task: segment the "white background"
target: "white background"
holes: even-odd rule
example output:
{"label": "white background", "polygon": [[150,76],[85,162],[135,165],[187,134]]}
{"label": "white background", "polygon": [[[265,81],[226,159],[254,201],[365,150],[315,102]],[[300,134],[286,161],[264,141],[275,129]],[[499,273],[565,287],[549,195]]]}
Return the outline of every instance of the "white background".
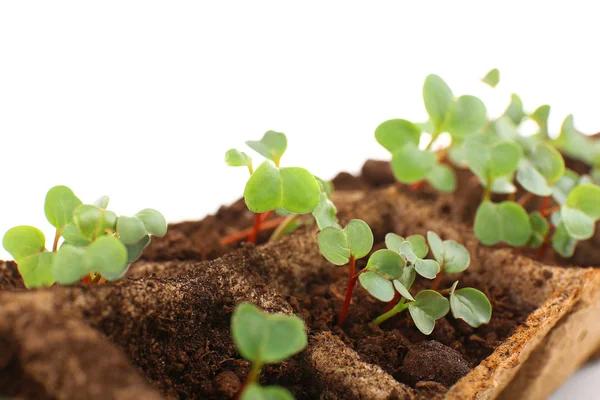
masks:
{"label": "white background", "polygon": [[[357,171],[368,157],[388,157],[372,138],[375,126],[389,118],[425,119],[420,87],[427,73],[441,74],[457,94],[477,94],[485,100],[492,116],[502,111],[513,91],[520,95],[529,111],[546,102],[552,106],[550,126],[556,132],[566,114],[574,113],[577,128],[587,133],[600,132],[597,11],[590,1],[553,2],[547,1],[332,2],[238,1],[240,2],[122,1],[93,2],[3,1],[0,6],[0,234],[18,223],[38,226],[51,238],[52,232],[42,213],[46,189],[58,184],[68,184],[85,203],[103,194],[111,195],[111,209],[127,215],[149,206],[161,210],[170,221],[200,218],[242,195],[246,171],[224,166],[223,154],[229,147],[243,148],[246,139],[259,139],[267,129],[286,132],[290,144],[281,164],[302,166],[327,179],[342,170]],[[554,398],[559,399],[590,398],[597,394],[600,367],[587,369]],[[501,85],[494,91],[480,84],[477,80],[495,66],[501,70]],[[0,259],[9,256],[1,249]]]}

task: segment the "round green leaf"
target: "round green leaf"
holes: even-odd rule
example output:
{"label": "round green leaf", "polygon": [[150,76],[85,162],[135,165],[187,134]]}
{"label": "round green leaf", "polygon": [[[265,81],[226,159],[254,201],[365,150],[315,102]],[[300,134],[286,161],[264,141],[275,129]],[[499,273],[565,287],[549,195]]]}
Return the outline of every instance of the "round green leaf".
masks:
{"label": "round green leaf", "polygon": [[150,243],[151,239],[149,235],[146,235],[140,239],[137,243],[128,245],[126,243],[125,248],[126,246],[128,256],[127,263],[130,264],[138,260],[141,255],[143,251]]}
{"label": "round green leaf", "polygon": [[530,160],[536,168],[546,179],[549,183],[551,185],[564,175],[565,171],[565,163],[561,153],[554,147],[547,143],[539,143],[530,156]]}
{"label": "round green leaf", "polygon": [[523,109],[523,104],[521,99],[515,94],[511,94],[511,101],[507,109],[504,114],[511,118],[514,124],[519,125],[523,119],[526,115]]}
{"label": "round green leaf", "polygon": [[571,208],[579,210],[595,221],[600,218],[600,187],[593,184],[583,184],[574,188],[570,193],[565,204]]}
{"label": "round green leaf", "polygon": [[503,240],[503,234],[501,228],[502,221],[496,205],[490,201],[484,200],[479,206],[476,212],[474,226],[474,233],[481,243],[488,245],[493,245]]}
{"label": "round green leaf", "polygon": [[136,217],[140,219],[143,223],[145,228],[148,233],[156,236],[161,237],[165,235],[167,231],[167,223],[165,218],[159,211],[152,209],[147,208],[135,214]]}
{"label": "round green leaf", "polygon": [[487,120],[487,111],[485,106],[481,100],[476,97],[468,95],[465,95],[458,98],[451,108],[445,124],[444,129],[454,137],[462,138],[466,136],[480,132]]}
{"label": "round green leaf", "polygon": [[117,217],[114,212],[98,208],[97,206],[83,204],[76,208],[73,214],[73,220],[80,234],[83,238],[91,241],[100,236],[105,234],[107,230],[113,231],[116,229]]}
{"label": "round green leaf", "polygon": [[414,265],[417,273],[422,276],[428,279],[434,279],[440,271],[440,265],[437,261],[428,259],[422,260],[424,259],[417,259]]}
{"label": "round green leaf", "polygon": [[413,248],[411,243],[405,240],[405,241],[400,244],[400,254],[404,256],[411,264],[414,264],[418,258],[414,252]]}
{"label": "round green leaf", "polygon": [[357,219],[350,220],[344,229],[344,233],[346,234],[348,246],[352,255],[357,259],[364,257],[371,251],[374,240],[372,232],[368,224],[361,220]]}
{"label": "round green leaf", "polygon": [[98,238],[87,248],[85,256],[86,260],[86,264],[89,271],[100,273],[106,280],[115,280],[121,278],[126,271],[128,256],[126,246],[118,239],[111,235],[106,235]]}
{"label": "round green leaf", "polygon": [[444,124],[447,115],[450,110],[454,100],[453,93],[446,83],[437,75],[432,74],[426,77],[423,87],[423,96],[424,104],[436,131],[440,131],[443,124]]}
{"label": "round green leaf", "polygon": [[444,265],[444,248],[443,243],[440,237],[436,233],[432,231],[428,231],[427,235],[427,239],[430,248],[434,257],[438,262],[439,264]]}
{"label": "round green leaf", "polygon": [[512,246],[520,246],[527,243],[532,233],[532,229],[529,220],[529,216],[523,207],[514,202],[508,201],[496,204],[486,200],[480,204],[475,217],[474,231],[481,243],[488,245],[493,245],[501,241],[503,241]]}
{"label": "round green leaf", "polygon": [[569,169],[566,169],[564,175],[557,180],[552,187],[552,196],[555,201],[559,204],[565,204],[570,193],[578,184],[579,178],[578,174],[573,171]]}
{"label": "round green leaf", "polygon": [[512,142],[499,142],[490,149],[489,173],[492,178],[503,176],[511,174],[517,167],[522,155],[522,150],[518,145]]}
{"label": "round green leaf", "polygon": [[429,249],[426,243],[425,238],[421,235],[411,235],[405,239],[410,243],[415,254],[419,258],[424,258],[428,253]]}
{"label": "round green leaf", "polygon": [[524,162],[519,168],[516,175],[516,179],[523,188],[529,192],[542,197],[551,195],[552,190],[548,183],[547,179],[529,162]]}
{"label": "round green leaf", "polygon": [[401,278],[405,262],[398,252],[387,249],[381,249],[372,254],[368,261],[366,268],[368,270],[378,274],[389,280]]}
{"label": "round green leaf", "polygon": [[231,149],[226,152],[225,157],[225,161],[228,166],[241,166],[252,167],[252,161],[251,157],[247,155],[247,154],[236,149]]}
{"label": "round green leaf", "polygon": [[48,191],[45,200],[44,208],[46,217],[53,226],[60,230],[67,224],[73,220],[73,212],[82,202],[75,195],[72,190],[65,186],[55,186]]}
{"label": "round green leaf", "polygon": [[73,222],[71,222],[64,227],[62,231],[62,236],[65,240],[65,243],[81,247],[87,247],[91,242],[83,237]]}
{"label": "round green leaf", "polygon": [[[510,177],[499,177],[494,179],[492,183],[491,190],[492,193],[507,194],[512,193],[516,193],[517,189],[515,185],[512,182],[512,176]],[[483,185],[485,186],[485,182]]]}
{"label": "round green leaf", "polygon": [[330,262],[336,265],[344,265],[348,263],[351,256],[350,250],[348,246],[346,234],[343,230],[336,227],[331,226],[325,228],[319,232],[317,238],[320,251],[323,256]]}
{"label": "round green leaf", "polygon": [[396,280],[402,284],[402,285],[408,289],[410,289],[416,278],[416,272],[414,266],[410,265],[408,265],[404,267],[402,276]]}
{"label": "round green leaf", "polygon": [[266,158],[275,162],[276,165],[279,165],[280,159],[283,155],[287,147],[287,137],[282,133],[271,131],[267,131],[259,141],[247,141],[246,144],[251,148]]}
{"label": "round green leaf", "polygon": [[424,290],[415,295],[415,301],[408,303],[408,308],[411,316],[416,326],[423,334],[427,335],[431,334],[435,326],[435,320],[441,318],[447,314],[449,310],[449,305],[448,300],[437,292],[432,290]]}
{"label": "round green leaf", "polygon": [[519,136],[515,125],[509,116],[503,116],[494,122],[494,128],[499,137],[504,140],[511,141],[517,140]]}
{"label": "round green leaf", "polygon": [[398,181],[409,184],[417,182],[426,178],[436,163],[436,158],[434,153],[428,150],[421,150],[416,146],[411,144],[407,144],[393,154],[391,164],[394,175]]}
{"label": "round green leaf", "polygon": [[95,201],[93,205],[94,205],[99,208],[103,209],[107,209],[109,202],[110,199],[109,196],[105,195],[103,196],[102,196]]}
{"label": "round green leaf", "polygon": [[404,238],[394,233],[390,233],[386,234],[385,239],[386,248],[392,250],[399,252],[401,243],[405,240]]}
{"label": "round green leaf", "polygon": [[561,219],[566,230],[573,239],[580,240],[585,240],[589,239],[593,236],[595,228],[595,221],[583,212],[577,209],[572,208],[564,204],[561,208]]}
{"label": "round green leaf", "polygon": [[86,253],[85,249],[68,244],[64,244],[57,252],[54,259],[51,270],[51,273],[56,282],[63,285],[69,285],[79,281],[86,275],[92,272],[87,268],[86,261]]}
{"label": "round green leaf", "polygon": [[455,291],[458,281],[456,281],[453,285],[450,291],[450,306],[454,318],[462,319],[472,327],[476,328],[483,324],[489,323],[492,313],[492,308],[491,304],[483,292],[472,288],[465,288]]}
{"label": "round green leaf", "polygon": [[328,198],[326,192],[321,192],[320,197],[319,203],[312,213],[319,228],[321,230],[329,226],[340,227],[336,216],[337,210],[334,204]]}
{"label": "round green leaf", "polygon": [[388,302],[392,300],[394,296],[395,291],[394,286],[391,281],[376,273],[372,272],[365,272],[359,275],[359,280],[363,288],[364,288],[374,297],[381,301]]}
{"label": "round green leaf", "polygon": [[399,281],[394,279],[393,284],[394,286],[400,295],[401,295],[408,300],[413,301],[414,301],[414,299],[407,288]]}
{"label": "round green leaf", "polygon": [[235,344],[240,355],[247,360],[254,362],[262,362],[261,353],[265,334],[268,330],[267,314],[263,312],[253,305],[248,303],[245,303],[237,306],[233,313],[231,320],[231,333]]}
{"label": "round green leaf", "polygon": [[119,237],[124,244],[135,244],[141,239],[148,233],[142,220],[136,216],[132,217],[126,216],[120,216],[117,221],[116,227]]}
{"label": "round green leaf", "polygon": [[464,246],[453,240],[447,240],[443,242],[444,250],[444,270],[449,273],[458,273],[463,271],[467,269],[470,263],[470,255],[468,251]]}
{"label": "round green leaf", "polygon": [[334,189],[334,187],[333,182],[322,179],[315,175],[314,177],[317,181],[318,182],[321,189],[321,192],[324,192],[326,196],[330,196]]}
{"label": "round green leaf", "polygon": [[442,192],[453,192],[456,188],[456,174],[454,170],[449,166],[444,164],[436,163],[432,169],[429,173],[426,178],[429,183],[436,189]]}
{"label": "round green leaf", "polygon": [[32,288],[50,286],[54,283],[51,270],[54,259],[55,253],[43,251],[18,260],[18,269],[23,279],[26,288]]}
{"label": "round green leaf", "polygon": [[557,227],[555,233],[553,237],[552,242],[553,247],[557,253],[563,257],[568,258],[572,257],[574,254],[576,246],[578,242],[573,238],[569,234],[566,229],[564,224],[560,223]]}
{"label": "round green leaf", "polygon": [[495,68],[491,70],[482,78],[482,81],[493,88],[496,87],[499,82],[500,78],[500,74],[499,69]]}
{"label": "round green leaf", "polygon": [[394,153],[408,143],[418,147],[421,135],[421,128],[417,125],[409,121],[402,119],[392,119],[382,123],[375,129],[375,137],[378,143],[390,152]]}
{"label": "round green leaf", "polygon": [[280,206],[288,211],[299,214],[307,214],[312,212],[317,206],[319,202],[321,190],[319,184],[312,174],[305,169],[297,167],[280,168],[281,180],[281,202]]}
{"label": "round green leaf", "polygon": [[256,169],[247,182],[244,192],[244,199],[249,210],[255,213],[260,213],[272,210],[281,206],[282,200],[282,180],[280,172],[271,162],[265,161]]}
{"label": "round green leaf", "polygon": [[18,262],[22,259],[44,251],[45,249],[45,236],[40,230],[34,227],[22,225],[11,228],[6,233],[3,238],[3,246],[14,258]]}
{"label": "round green leaf", "polygon": [[549,224],[546,218],[543,217],[539,211],[535,211],[530,214],[530,221],[533,231],[540,234],[544,236],[548,233],[549,229]]}
{"label": "round green leaf", "polygon": [[239,400],[294,400],[293,395],[286,389],[282,387],[275,385],[263,387],[255,383],[251,383],[253,384],[248,385],[242,394]]}
{"label": "round green leaf", "polygon": [[540,131],[546,136],[548,132],[548,120],[550,109],[550,105],[542,105],[535,110],[531,117],[538,125],[540,127]]}

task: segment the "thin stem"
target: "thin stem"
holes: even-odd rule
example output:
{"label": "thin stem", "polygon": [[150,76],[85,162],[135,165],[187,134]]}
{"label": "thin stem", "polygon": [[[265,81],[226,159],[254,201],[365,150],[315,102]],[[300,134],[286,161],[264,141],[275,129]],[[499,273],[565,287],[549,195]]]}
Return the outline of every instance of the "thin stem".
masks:
{"label": "thin stem", "polygon": [[540,212],[542,216],[547,217],[551,215],[555,212],[560,211],[561,207],[560,205],[556,205],[556,206],[549,208],[547,208],[543,211],[545,212]]}
{"label": "thin stem", "polygon": [[288,216],[277,226],[277,227],[272,234],[268,242],[272,242],[280,239],[284,234],[287,228],[293,224],[299,218],[299,214],[292,214]]}
{"label": "thin stem", "polygon": [[340,313],[338,320],[338,324],[340,327],[343,323],[347,315],[352,296],[352,293],[357,281],[359,274],[355,275],[355,260],[352,255],[349,260],[349,277],[347,289],[343,307]]}
{"label": "thin stem", "polygon": [[548,196],[544,197],[540,206],[540,212],[543,216],[545,212],[549,205],[550,198],[551,197]]}
{"label": "thin stem", "polygon": [[[234,233],[226,236],[221,239],[221,244],[225,246],[242,240],[250,236],[253,231],[253,227],[251,227]],[[275,228],[281,224],[285,219],[285,217],[279,217],[266,221],[262,222],[260,226],[260,231],[264,231],[269,230]]]}
{"label": "thin stem", "polygon": [[408,185],[409,190],[416,192],[420,190],[424,183],[424,181],[420,181]]}
{"label": "thin stem", "polygon": [[58,242],[60,238],[61,234],[61,230],[57,228],[54,239],[53,244],[52,252],[56,252],[58,248]]}
{"label": "thin stem", "polygon": [[485,200],[490,200],[491,198],[492,179],[488,177],[486,186],[484,191],[483,198]]}
{"label": "thin stem", "polygon": [[255,215],[253,227],[251,235],[248,238],[248,242],[251,243],[256,243],[256,242],[262,221],[263,217],[262,218],[262,213],[256,213]]}
{"label": "thin stem", "polygon": [[393,299],[390,301],[388,303],[386,307],[385,312],[386,312],[390,311],[399,300],[400,294],[396,291],[395,290]]}
{"label": "thin stem", "polygon": [[237,400],[239,400],[243,392],[246,388],[249,385],[257,381],[258,377],[260,374],[260,370],[262,366],[262,362],[257,362],[253,363],[250,371],[240,388],[235,398]]}
{"label": "thin stem", "polygon": [[519,198],[518,203],[520,205],[524,207],[533,197],[533,194],[529,192],[527,192]]}
{"label": "thin stem", "polygon": [[397,314],[405,310],[408,306],[405,302],[405,298],[402,298],[398,304],[390,310],[387,312],[381,315],[372,321],[375,325],[379,325]]}

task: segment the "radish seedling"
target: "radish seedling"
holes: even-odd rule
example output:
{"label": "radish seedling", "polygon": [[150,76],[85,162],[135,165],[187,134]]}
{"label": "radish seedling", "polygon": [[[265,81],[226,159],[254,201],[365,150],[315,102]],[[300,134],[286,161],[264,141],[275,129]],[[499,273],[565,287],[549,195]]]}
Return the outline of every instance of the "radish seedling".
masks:
{"label": "radish seedling", "polygon": [[262,387],[257,383],[261,368],[264,364],[279,363],[303,350],[307,344],[307,335],[303,321],[297,317],[280,314],[267,314],[251,304],[245,303],[236,307],[233,313],[231,321],[231,330],[234,342],[240,355],[252,363],[252,367],[238,394],[238,398],[244,400],[263,399],[279,399],[283,400],[294,399],[290,392],[281,387],[277,386]]}
{"label": "radish seedling", "polygon": [[[46,196],[44,209],[47,219],[56,229],[51,252],[46,250],[46,240],[44,234],[37,228],[30,226],[17,226],[7,231],[3,239],[3,246],[15,259],[26,287],[30,288],[51,285],[55,282],[62,284],[71,284],[85,278],[96,284],[100,279],[115,280],[124,275],[129,264],[138,259],[144,249],[150,242],[150,235],[162,236],[166,234],[167,226],[165,218],[157,210],[145,209],[131,217],[125,216],[118,217],[114,212],[107,210],[108,196],[103,196],[93,205],[83,204],[67,186],[57,186],[50,189]],[[65,240],[60,249],[58,245],[61,237]]]}

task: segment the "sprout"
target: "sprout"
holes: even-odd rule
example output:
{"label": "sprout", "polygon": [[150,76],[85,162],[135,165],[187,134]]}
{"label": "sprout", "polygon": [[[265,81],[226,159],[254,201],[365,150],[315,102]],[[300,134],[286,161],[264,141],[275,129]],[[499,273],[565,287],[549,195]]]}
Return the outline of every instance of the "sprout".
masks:
{"label": "sprout", "polygon": [[277,386],[261,387],[256,383],[260,374],[260,370],[264,364],[279,363],[303,350],[307,344],[307,338],[306,329],[302,320],[297,317],[280,314],[267,314],[248,302],[237,306],[233,313],[231,321],[231,330],[234,342],[241,356],[252,363],[252,368],[240,390],[241,399],[293,399],[292,395],[284,388]]}
{"label": "sprout", "polygon": [[[382,279],[393,280],[393,287],[398,293],[402,297],[398,303],[372,322],[378,325],[397,314],[407,309],[417,328],[424,334],[429,335],[434,330],[436,320],[442,318],[451,310],[454,317],[462,319],[473,327],[489,323],[492,311],[490,302],[482,292],[472,288],[456,289],[458,281],[449,289],[437,291],[434,283],[431,290],[422,290],[413,297],[410,290],[415,278],[415,272],[429,279],[435,278],[438,283],[441,270],[450,273],[459,273],[464,271],[470,263],[470,255],[465,247],[453,240],[443,240],[435,233],[430,231],[427,235],[428,247],[423,236],[417,235],[410,236],[405,240],[396,234],[390,233],[386,236],[386,246],[390,249],[395,249],[404,261],[396,264],[388,261],[385,274],[379,271],[380,281],[377,285],[369,283],[369,287],[363,284],[369,293],[380,300],[387,301],[392,297],[388,291],[389,284],[384,284]],[[427,254],[430,248],[435,260],[423,259]],[[450,295],[450,302],[445,298],[444,294]],[[419,263],[428,265],[419,267]],[[361,274],[361,284],[363,276],[368,274]]]}
{"label": "sprout", "polygon": [[500,80],[500,74],[499,69],[495,68],[491,70],[482,78],[482,82],[486,83],[487,84],[491,87],[493,88],[497,86]]}
{"label": "sprout", "polygon": [[[26,287],[31,288],[51,285],[56,282],[62,284],[71,284],[87,277],[91,283],[97,283],[103,278],[107,280],[115,280],[123,276],[131,263],[138,259],[144,249],[150,242],[150,235],[162,236],[166,235],[167,225],[166,220],[158,211],[151,209],[144,209],[132,217],[126,216],[117,217],[115,213],[106,209],[109,200],[108,196],[103,196],[93,204],[83,204],[67,186],[56,186],[49,190],[45,200],[44,208],[47,219],[56,229],[52,252],[47,251],[45,247],[46,241],[44,234],[36,228],[29,226],[16,226],[5,233],[3,240],[3,246],[15,259]],[[59,249],[58,243],[61,237],[65,240]]]}
{"label": "sprout", "polygon": [[529,240],[532,233],[532,228],[529,221],[529,216],[524,208],[515,202],[509,201],[505,201],[497,204],[485,199],[478,208],[475,216],[474,231],[480,242],[486,245],[494,245],[500,242],[504,242],[512,246],[521,246],[526,244]]}

